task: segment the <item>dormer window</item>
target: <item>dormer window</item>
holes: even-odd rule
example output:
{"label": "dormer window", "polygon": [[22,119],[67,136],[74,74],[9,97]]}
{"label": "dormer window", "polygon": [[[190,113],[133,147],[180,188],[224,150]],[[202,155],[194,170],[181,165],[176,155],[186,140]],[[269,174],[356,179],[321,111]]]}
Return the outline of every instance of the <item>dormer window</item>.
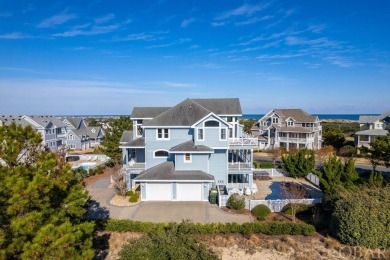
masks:
{"label": "dormer window", "polygon": [[96,131],[94,128],[90,131],[93,133],[97,132]]}
{"label": "dormer window", "polygon": [[287,126],[292,127],[294,127],[294,121],[290,120],[288,121],[287,122]]}

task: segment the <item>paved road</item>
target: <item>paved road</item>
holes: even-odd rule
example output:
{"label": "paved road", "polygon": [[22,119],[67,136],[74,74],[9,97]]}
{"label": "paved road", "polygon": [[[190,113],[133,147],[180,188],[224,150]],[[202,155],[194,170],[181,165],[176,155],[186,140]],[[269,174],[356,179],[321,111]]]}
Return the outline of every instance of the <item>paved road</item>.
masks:
{"label": "paved road", "polygon": [[109,177],[103,177],[87,187],[91,197],[95,202],[91,206],[89,211],[91,218],[103,218],[108,217],[118,219],[128,219],[141,221],[160,222],[180,222],[187,219],[197,223],[223,223],[232,222],[241,223],[253,221],[252,217],[250,216],[239,214],[232,214],[222,211],[217,205],[213,205],[207,202],[141,202],[140,204],[130,207],[120,207],[111,205],[109,202],[115,194],[115,190],[108,188],[109,184]]}

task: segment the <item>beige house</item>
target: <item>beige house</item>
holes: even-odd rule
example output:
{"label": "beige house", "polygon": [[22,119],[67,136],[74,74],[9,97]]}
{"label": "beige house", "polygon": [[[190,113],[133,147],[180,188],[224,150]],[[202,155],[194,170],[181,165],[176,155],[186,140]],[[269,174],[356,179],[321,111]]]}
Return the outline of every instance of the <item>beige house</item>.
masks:
{"label": "beige house", "polygon": [[360,116],[359,118],[360,130],[355,133],[355,147],[359,147],[363,146],[370,147],[370,142],[374,140],[378,136],[385,136],[388,132],[387,127],[390,126],[390,111],[388,111],[378,116]]}
{"label": "beige house", "polygon": [[321,147],[322,139],[322,129],[318,117],[311,115],[300,109],[273,109],[260,119],[251,129],[252,135],[258,138],[258,147],[262,149],[271,149],[281,147],[286,148],[287,150],[307,148],[310,149],[317,149]]}

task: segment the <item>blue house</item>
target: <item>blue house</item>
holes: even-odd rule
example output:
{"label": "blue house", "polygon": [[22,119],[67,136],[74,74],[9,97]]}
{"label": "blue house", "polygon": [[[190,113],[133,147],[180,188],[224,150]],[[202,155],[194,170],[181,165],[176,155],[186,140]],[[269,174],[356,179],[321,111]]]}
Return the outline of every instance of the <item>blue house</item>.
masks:
{"label": "blue house", "polygon": [[239,117],[243,115],[239,99],[234,98],[224,99],[187,99],[173,107],[135,107],[132,112],[131,117],[133,121],[133,131],[125,131],[122,137],[120,147],[123,152],[123,163],[129,189],[141,189],[141,200],[146,201],[207,201],[210,188],[218,186],[222,194],[227,188],[251,186],[253,179],[253,148],[257,146],[257,139],[243,132],[242,127],[239,123]]}

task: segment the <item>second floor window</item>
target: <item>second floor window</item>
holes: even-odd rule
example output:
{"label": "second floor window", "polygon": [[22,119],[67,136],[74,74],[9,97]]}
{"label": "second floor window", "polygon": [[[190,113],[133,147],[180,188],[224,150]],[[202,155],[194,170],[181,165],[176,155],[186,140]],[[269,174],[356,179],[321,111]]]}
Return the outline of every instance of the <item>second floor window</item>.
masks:
{"label": "second floor window", "polygon": [[141,126],[142,125],[137,125],[137,136],[142,136],[143,132]]}
{"label": "second floor window", "polygon": [[222,128],[220,132],[220,139],[222,140],[226,140],[226,129],[224,128]]}
{"label": "second floor window", "polygon": [[204,140],[204,134],[203,129],[198,129],[198,140]]}
{"label": "second floor window", "polygon": [[278,124],[279,122],[279,118],[274,117],[273,119],[272,117],[272,123],[274,124]]}
{"label": "second floor window", "polygon": [[168,157],[168,152],[163,150],[159,150],[154,152],[154,157]]}
{"label": "second floor window", "polygon": [[292,121],[288,121],[287,124],[287,126],[294,126],[294,122]]}
{"label": "second floor window", "polygon": [[169,130],[167,129],[157,129],[157,139],[169,139]]}

